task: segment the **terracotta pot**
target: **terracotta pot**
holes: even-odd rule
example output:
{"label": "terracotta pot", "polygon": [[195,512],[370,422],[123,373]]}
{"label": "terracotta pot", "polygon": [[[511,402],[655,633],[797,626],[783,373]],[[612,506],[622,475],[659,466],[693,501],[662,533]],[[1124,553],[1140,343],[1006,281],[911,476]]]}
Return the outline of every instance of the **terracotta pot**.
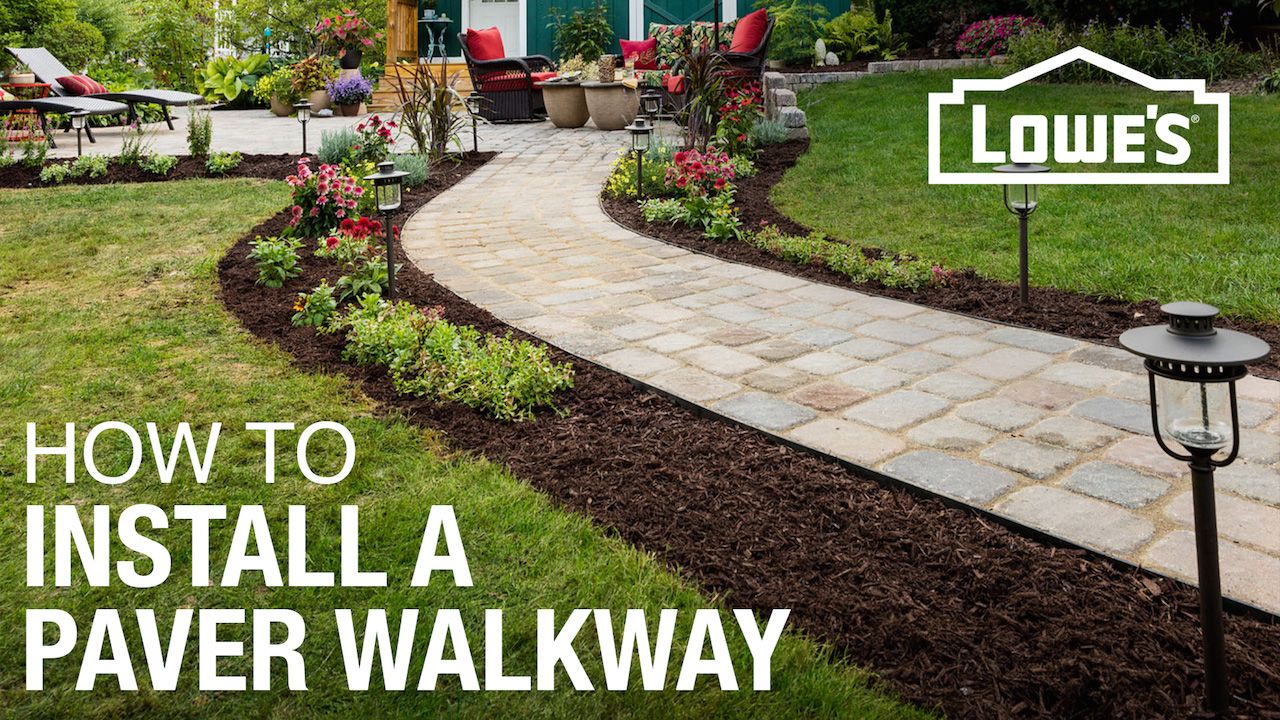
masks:
{"label": "terracotta pot", "polygon": [[311,109],[313,113],[330,107],[331,102],[326,90],[322,89],[311,92],[307,98],[311,104]]}
{"label": "terracotta pot", "polygon": [[580,83],[541,83],[541,87],[545,108],[552,123],[559,128],[578,128],[584,126],[590,117],[585,92]]}
{"label": "terracotta pot", "polygon": [[605,83],[587,81],[582,83],[589,112],[592,121],[598,129],[610,131],[623,129],[634,120],[639,108],[639,95],[635,90],[628,88],[619,82]]}
{"label": "terracotta pot", "polygon": [[291,105],[281,101],[274,95],[273,95],[270,102],[270,109],[272,113],[278,116],[287,116],[293,114],[293,109]]}
{"label": "terracotta pot", "polygon": [[346,117],[351,117],[356,116],[359,114],[361,103],[355,103],[353,104],[342,104],[336,105],[339,115]]}
{"label": "terracotta pot", "polygon": [[362,49],[355,49],[353,50],[347,50],[339,59],[339,66],[343,69],[352,69],[359,68],[362,60]]}

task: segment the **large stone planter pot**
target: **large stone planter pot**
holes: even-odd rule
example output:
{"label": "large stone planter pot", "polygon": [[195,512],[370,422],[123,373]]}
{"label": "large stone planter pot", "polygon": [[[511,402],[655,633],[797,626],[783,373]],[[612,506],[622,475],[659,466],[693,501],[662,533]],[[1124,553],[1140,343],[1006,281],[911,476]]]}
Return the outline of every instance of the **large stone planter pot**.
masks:
{"label": "large stone planter pot", "polygon": [[639,95],[635,90],[628,88],[620,82],[605,83],[586,81],[581,84],[585,92],[585,97],[591,119],[598,129],[610,131],[623,129],[633,121],[639,109]]}
{"label": "large stone planter pot", "polygon": [[311,109],[313,113],[330,107],[331,103],[327,90],[322,89],[314,91],[309,94],[308,99],[311,104]]}
{"label": "large stone planter pot", "polygon": [[578,128],[584,126],[590,117],[584,89],[580,83],[540,83],[545,107],[550,120],[557,128]]}
{"label": "large stone planter pot", "polygon": [[270,109],[273,114],[284,117],[289,115],[294,112],[291,105],[283,102],[273,95],[270,102]]}

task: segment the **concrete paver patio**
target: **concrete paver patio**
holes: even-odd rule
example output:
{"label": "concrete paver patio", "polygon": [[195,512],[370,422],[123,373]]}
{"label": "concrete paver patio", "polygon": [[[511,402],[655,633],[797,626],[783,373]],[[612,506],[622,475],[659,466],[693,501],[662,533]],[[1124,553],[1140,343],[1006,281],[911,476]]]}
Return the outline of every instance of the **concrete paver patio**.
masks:
{"label": "concrete paver patio", "polygon": [[[602,212],[596,196],[626,135],[589,130],[555,130],[546,125],[486,128],[481,138],[501,155],[424,208],[408,222],[401,239],[411,260],[452,290],[510,323],[564,349],[771,433],[1117,557],[1193,581],[1195,566],[1187,468],[1164,456],[1150,436],[1145,376],[1137,359],[1118,349],[947,313],[688,252],[617,226]],[[1241,383],[1242,458],[1219,474],[1223,576],[1227,595],[1280,612],[1280,383],[1251,377]]]}

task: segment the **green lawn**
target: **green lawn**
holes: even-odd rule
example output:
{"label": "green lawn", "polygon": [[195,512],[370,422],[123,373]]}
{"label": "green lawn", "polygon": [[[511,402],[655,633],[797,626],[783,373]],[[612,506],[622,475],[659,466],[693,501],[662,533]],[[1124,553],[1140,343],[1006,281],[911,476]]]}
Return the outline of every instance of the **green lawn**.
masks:
{"label": "green lawn", "polygon": [[[415,685],[435,608],[460,608],[478,666],[483,664],[482,608],[506,609],[506,673],[533,672],[535,608],[698,608],[724,601],[706,597],[648,556],[560,508],[497,466],[444,452],[431,434],[396,417],[384,417],[346,378],[298,372],[285,355],[250,338],[215,300],[217,259],[237,236],[286,203],[284,184],[227,180],[0,192],[0,318],[0,476],[4,481],[0,534],[9,550],[0,557],[0,715],[17,718],[262,717],[797,717],[923,718],[923,714],[868,688],[867,674],[831,660],[821,648],[793,632],[785,635],[774,659],[774,693],[720,693],[705,677],[694,692],[642,693],[634,669],[631,692],[463,693],[450,678],[438,692],[347,692],[332,609],[383,607],[398,621],[400,608],[421,607],[428,623],[418,633],[409,680]],[[24,505],[63,503],[94,505],[209,503],[266,506],[280,557],[286,555],[282,521],[288,504],[308,504],[309,555],[325,570],[336,570],[338,505],[361,505],[363,568],[388,571],[388,588],[266,588],[252,572],[242,588],[190,587],[190,550],[174,553],[173,577],[155,589],[91,588],[80,579],[69,588],[26,588]],[[307,620],[307,692],[200,693],[195,686],[195,627],[176,693],[150,692],[130,610],[155,607],[164,633],[177,607],[294,608]],[[210,483],[197,487],[188,468],[166,487],[150,472],[120,486],[62,483],[55,464],[34,487],[24,482],[24,423],[37,422],[46,432],[74,420],[82,430],[107,419],[171,428],[182,420],[193,424],[201,443],[212,421],[225,424]],[[277,420],[304,424],[323,419],[341,420],[353,431],[359,451],[354,473],[338,486],[319,487],[302,482],[291,451],[279,451],[276,486],[262,483],[261,439],[242,430],[245,421]],[[113,679],[102,679],[93,694],[73,690],[93,609],[121,608],[142,692],[118,693]],[[476,586],[459,590],[447,582],[407,587],[428,505],[455,505]],[[24,691],[23,608],[66,609],[81,623],[80,643],[70,658],[48,665],[45,693]],[[731,619],[725,625],[741,682],[750,687],[750,657]],[[214,523],[213,574],[219,578],[232,523]],[[598,687],[602,684],[599,661],[592,661],[593,625],[578,636],[585,667]],[[106,473],[124,466],[122,447],[103,438],[99,462]],[[220,662],[220,673],[249,675],[248,656]],[[181,525],[157,537],[173,551],[187,542]],[[325,471],[336,464],[336,453],[322,449],[312,461]],[[248,631],[224,625],[219,640],[247,640]],[[275,663],[275,687],[283,687],[282,663]]]}
{"label": "green lawn", "polygon": [[[1054,186],[1041,188],[1041,207],[1031,218],[1031,283],[1130,300],[1199,300],[1218,305],[1225,313],[1266,321],[1280,321],[1280,148],[1280,97],[1250,96],[1231,98],[1232,184],[1224,186]],[[971,268],[985,276],[1012,282],[1017,278],[1017,220],[1003,209],[999,186],[929,186],[926,178],[927,93],[950,89],[951,78],[970,74],[920,73],[873,76],[858,81],[824,86],[802,96],[813,138],[812,148],[774,191],[775,202],[784,213],[809,226],[843,240],[915,253],[955,268]],[[1141,111],[1145,102],[1160,102],[1161,111],[1180,110],[1175,101],[1126,86],[1039,85],[1017,87],[989,112],[992,136],[1011,106],[1026,113]],[[943,137],[943,159],[968,154],[968,136],[954,133]],[[1192,126],[1192,134],[1210,131],[1208,122]]]}

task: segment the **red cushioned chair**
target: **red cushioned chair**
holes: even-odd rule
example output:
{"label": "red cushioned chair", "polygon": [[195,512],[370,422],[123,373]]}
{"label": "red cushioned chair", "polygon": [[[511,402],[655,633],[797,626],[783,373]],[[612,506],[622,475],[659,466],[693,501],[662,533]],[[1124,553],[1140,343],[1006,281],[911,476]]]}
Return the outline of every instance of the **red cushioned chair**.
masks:
{"label": "red cushioned chair", "polygon": [[768,46],[774,24],[774,18],[768,15],[765,9],[761,8],[739,19],[735,27],[729,50],[722,54],[735,76],[744,76],[751,79],[758,80],[762,78],[766,62]]}
{"label": "red cushioned chair", "polygon": [[499,30],[493,27],[481,30],[471,29],[458,35],[459,42],[474,89],[489,101],[482,104],[480,115],[491,122],[512,122],[541,120],[546,116],[541,92],[535,84],[555,77],[554,65],[550,59],[541,55],[517,57],[506,56]]}

